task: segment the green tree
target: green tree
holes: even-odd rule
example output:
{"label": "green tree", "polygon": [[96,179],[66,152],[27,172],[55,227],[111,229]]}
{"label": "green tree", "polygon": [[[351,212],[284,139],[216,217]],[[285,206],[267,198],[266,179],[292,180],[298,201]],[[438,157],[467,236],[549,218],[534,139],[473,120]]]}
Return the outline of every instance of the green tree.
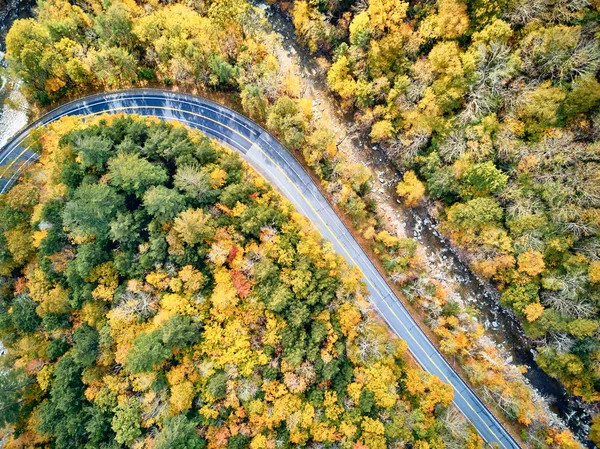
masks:
{"label": "green tree", "polygon": [[175,216],[185,209],[185,199],[183,195],[179,194],[176,190],[170,189],[164,186],[153,186],[146,191],[143,198],[143,203],[147,212],[155,217],[160,221],[172,220]]}
{"label": "green tree", "polygon": [[54,409],[55,416],[60,416],[60,414],[67,414],[76,413],[81,410],[85,397],[83,394],[84,390],[84,386],[81,380],[82,367],[70,355],[66,355],[58,361],[55,367],[53,375],[54,380],[51,387],[50,394],[52,409]]}
{"label": "green tree", "polygon": [[118,212],[114,220],[110,222],[110,229],[109,236],[113,241],[117,241],[124,245],[134,244],[140,237],[140,233],[145,221],[145,215],[138,209],[135,213],[127,212]]}
{"label": "green tree", "polygon": [[124,48],[116,47],[108,47],[96,52],[93,62],[93,66],[99,80],[102,80],[105,86],[111,89],[130,85],[137,77],[138,66],[135,57]]}
{"label": "green tree", "polygon": [[267,106],[267,101],[263,93],[258,86],[246,85],[241,92],[240,96],[243,109],[250,117],[256,120],[262,121],[265,119]]}
{"label": "green tree", "polygon": [[267,127],[278,135],[286,146],[291,149],[299,148],[305,141],[305,133],[308,125],[302,115],[296,101],[286,96],[282,96],[268,110],[267,123]]}
{"label": "green tree", "polygon": [[463,197],[468,198],[486,196],[501,191],[507,184],[508,176],[500,170],[496,168],[493,162],[487,160],[487,162],[471,165],[466,171],[461,179],[464,183],[461,187]]}
{"label": "green tree", "polygon": [[288,286],[284,284],[280,284],[277,288],[270,290],[269,294],[265,295],[265,302],[268,309],[275,312],[280,312],[286,309],[294,296],[292,291],[290,290]]}
{"label": "green tree", "polygon": [[99,42],[102,46],[111,47],[118,47],[131,48],[134,42],[134,38],[132,34],[132,23],[130,14],[128,9],[122,2],[113,2],[106,11],[98,15],[94,23],[94,31],[97,33]]}
{"label": "green tree", "polygon": [[501,295],[501,303],[509,306],[519,314],[523,314],[525,309],[528,305],[538,301],[538,296],[539,286],[533,283],[529,283],[522,286],[520,285],[512,285],[503,291]]}
{"label": "green tree", "polygon": [[94,362],[97,356],[99,339],[98,333],[96,329],[86,324],[84,324],[76,330],[73,335],[74,345],[72,352],[72,356],[74,361],[84,368],[90,367]]}
{"label": "green tree", "polygon": [[246,436],[242,434],[238,434],[233,436],[229,439],[227,449],[246,449],[248,448],[250,443],[250,439]]}
{"label": "green tree", "polygon": [[193,246],[204,241],[209,239],[214,235],[215,229],[214,223],[209,214],[205,213],[202,209],[189,209],[177,215],[174,221],[173,229],[186,244]]}
{"label": "green tree", "polygon": [[560,107],[566,96],[560,88],[553,86],[551,81],[545,81],[534,89],[524,95],[522,105],[518,111],[519,115],[527,125],[529,130],[533,133],[538,133],[541,129],[555,124],[558,119],[558,112]]}
{"label": "green tree", "polygon": [[596,414],[592,419],[591,424],[591,429],[588,437],[592,442],[598,446],[599,444],[600,446],[600,414]]}
{"label": "green tree", "polygon": [[134,194],[140,198],[148,187],[163,184],[167,181],[168,177],[167,173],[165,169],[135,154],[121,153],[108,161],[108,172],[107,174],[110,184],[122,190],[128,194]]}
{"label": "green tree", "polygon": [[226,372],[221,371],[214,374],[209,380],[207,386],[207,390],[210,395],[218,399],[224,397],[226,393],[226,386],[228,378]]}
{"label": "green tree", "polygon": [[36,312],[37,305],[27,294],[20,294],[12,301],[12,312],[10,314],[13,326],[18,330],[25,332],[32,332],[36,330],[41,323],[41,319]]}
{"label": "green tree", "polygon": [[20,416],[22,409],[26,403],[27,399],[26,394],[26,388],[30,386],[33,382],[22,369],[12,369],[10,370],[0,370],[0,426],[3,427],[9,424],[15,423]]}
{"label": "green tree", "polygon": [[198,165],[186,165],[178,168],[174,178],[174,183],[177,188],[185,193],[192,198],[202,199],[206,197],[211,188],[211,183],[209,174],[204,171]]}
{"label": "green tree", "polygon": [[86,408],[86,419],[85,430],[88,436],[88,447],[102,447],[104,443],[110,443],[114,438],[114,433],[112,432],[111,423],[112,415],[96,406]]}
{"label": "green tree", "polygon": [[90,133],[74,133],[69,137],[72,151],[78,155],[81,161],[81,166],[85,169],[93,169],[100,172],[104,171],[107,161],[113,154],[113,143],[111,140],[101,136],[88,134]]}
{"label": "green tree", "polygon": [[183,415],[178,416],[166,419],[162,429],[157,435],[154,446],[155,449],[204,449],[206,446],[206,442],[196,434],[196,423],[190,420]]}
{"label": "green tree", "polygon": [[598,321],[594,320],[586,319],[577,319],[570,322],[568,326],[568,331],[574,336],[579,339],[582,339],[586,337],[590,337],[594,335],[597,330],[599,325]]}
{"label": "green tree", "polygon": [[200,337],[197,326],[192,323],[190,317],[178,315],[173,316],[161,329],[161,338],[165,345],[169,348],[181,347],[195,343],[199,341]]}
{"label": "green tree", "polygon": [[217,55],[213,55],[208,62],[208,66],[212,72],[210,76],[210,84],[214,86],[225,85],[229,84],[237,72],[236,68],[231,65],[222,59]]}
{"label": "green tree", "polygon": [[579,114],[584,114],[590,112],[597,106],[600,99],[600,83],[598,82],[593,74],[588,74],[578,77],[571,85],[571,89],[566,98],[562,106],[562,110],[565,115],[570,117]]}
{"label": "green tree", "polygon": [[70,347],[69,343],[63,338],[59,338],[51,341],[46,351],[48,358],[52,361],[56,360],[67,352]]}
{"label": "green tree", "polygon": [[134,440],[142,435],[141,422],[141,408],[139,402],[135,399],[131,398],[116,408],[112,420],[112,429],[115,433],[115,441],[128,446],[132,444]]}
{"label": "green tree", "polygon": [[368,389],[366,388],[362,390],[359,401],[359,408],[361,415],[366,416],[374,416],[377,412],[377,407],[374,398],[374,394]]}
{"label": "green tree", "polygon": [[72,200],[66,204],[62,214],[64,225],[73,232],[84,235],[96,235],[100,237],[105,237],[108,233],[108,226],[117,213],[124,206],[124,201],[123,197],[119,196],[115,190],[106,184],[83,184],[76,190]]}
{"label": "green tree", "polygon": [[452,206],[448,211],[448,219],[451,224],[468,229],[475,229],[483,225],[496,223],[503,218],[503,209],[493,198],[477,198],[464,203],[458,203]]}
{"label": "green tree", "polygon": [[148,333],[145,333],[135,339],[133,345],[128,354],[125,366],[129,372],[134,373],[147,372],[152,371],[153,368],[163,362],[172,355],[172,351],[164,343],[162,337],[162,331],[159,329]]}

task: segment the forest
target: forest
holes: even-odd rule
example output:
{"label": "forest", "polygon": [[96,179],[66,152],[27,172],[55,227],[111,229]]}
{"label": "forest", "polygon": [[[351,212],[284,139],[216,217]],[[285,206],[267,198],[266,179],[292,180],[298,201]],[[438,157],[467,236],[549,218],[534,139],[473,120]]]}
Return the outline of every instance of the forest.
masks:
{"label": "forest", "polygon": [[298,36],[311,50],[325,55],[331,63],[327,76],[329,86],[367,134],[385,149],[391,162],[407,172],[397,191],[412,207],[416,201],[405,194],[421,185],[436,205],[445,233],[462,249],[475,272],[491,280],[502,292],[502,303],[520,317],[527,335],[538,342],[537,362],[546,372],[560,379],[569,390],[589,401],[600,400],[600,343],[598,339],[598,311],[600,303],[600,162],[600,84],[597,79],[600,62],[600,3],[561,1],[469,1],[405,2],[395,0],[353,4],[297,1],[290,7]]}
{"label": "forest", "polygon": [[[277,3],[291,15],[299,39],[323,65],[330,89],[361,130],[387,153],[391,162],[405,173],[397,192],[408,208],[427,204],[442,222],[442,229],[462,251],[476,273],[492,281],[502,292],[502,303],[519,315],[526,333],[538,346],[537,363],[549,374],[560,379],[570,391],[591,402],[600,399],[600,346],[598,332],[600,268],[598,144],[600,129],[598,67],[598,2],[501,0],[405,2],[394,0],[349,2],[302,1]],[[93,91],[135,86],[171,87],[195,93],[221,93],[273,133],[321,178],[324,188],[374,250],[391,279],[401,287],[408,300],[423,311],[444,352],[464,367],[466,378],[508,419],[526,427],[525,436],[541,447],[575,445],[567,435],[552,429],[517,367],[505,364],[497,350],[482,338],[483,332],[472,311],[449,300],[442,286],[422,278],[424,267],[413,239],[399,239],[388,232],[369,193],[372,174],[366,166],[349,162],[337,149],[335,132],[313,118],[310,104],[302,98],[299,80],[276,59],[278,44],[263,16],[245,0],[218,0],[207,2],[116,1],[112,2],[48,0],[39,2],[36,19],[17,20],[6,38],[9,72],[20,81],[28,99],[41,108]],[[137,216],[130,215],[127,229],[137,224]]]}
{"label": "forest", "polygon": [[324,243],[311,224],[233,152],[184,126],[130,116],[108,116],[91,119],[67,118],[39,133],[35,143],[42,155],[41,162],[0,200],[1,255],[0,338],[9,351],[0,374],[2,409],[0,424],[15,429],[3,447],[110,448],[124,447],[261,449],[309,446],[313,441],[345,448],[388,448],[410,443],[416,448],[443,447],[450,443],[481,448],[480,438],[463,423],[461,432],[447,430],[443,417],[456,412],[447,409],[452,399],[451,388],[407,361],[405,342],[391,336],[369,308],[361,273],[348,265]]}

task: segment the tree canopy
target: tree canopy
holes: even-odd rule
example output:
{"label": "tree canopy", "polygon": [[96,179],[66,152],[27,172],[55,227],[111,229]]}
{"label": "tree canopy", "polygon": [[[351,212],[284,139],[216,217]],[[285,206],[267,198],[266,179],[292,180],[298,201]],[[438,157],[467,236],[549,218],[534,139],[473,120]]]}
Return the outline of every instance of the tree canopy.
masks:
{"label": "tree canopy", "polygon": [[[582,367],[576,371],[556,360],[549,374],[559,378],[569,391],[591,402],[600,400],[600,347],[581,352],[576,349],[587,340],[574,330],[582,319],[599,324],[599,298],[595,278],[600,228],[600,185],[598,156],[600,129],[600,43],[600,11],[597,2],[571,2],[438,0],[429,2],[382,0],[359,4],[344,2],[319,3],[295,0],[290,10],[299,40],[315,55],[327,57],[327,83],[345,111],[353,113],[357,126],[386,152],[391,163],[407,173],[397,191],[409,208],[417,205],[422,182],[430,198],[439,202],[444,232],[464,251],[476,272],[491,279],[499,289],[513,291],[533,282],[539,288],[530,308],[514,306],[522,302],[506,302],[522,320],[526,334],[538,344],[540,367],[549,366],[545,354],[561,353],[561,360]],[[533,263],[531,254],[536,254],[535,269],[524,268]]]}
{"label": "tree canopy", "polygon": [[[21,245],[33,243],[33,251],[23,253],[18,245],[10,248],[2,263],[4,276],[0,296],[0,337],[8,350],[0,370],[0,423],[13,429],[3,447],[95,448],[100,447],[221,448],[310,447],[314,443],[349,447],[387,448],[398,443],[442,447],[444,441],[481,443],[467,431],[454,435],[442,419],[453,398],[450,387],[406,361],[406,343],[392,337],[371,315],[361,274],[327,246],[308,222],[236,155],[198,133],[177,125],[131,116],[106,116],[58,121],[40,133],[41,161],[6,195],[0,196],[0,227],[5,235],[16,229],[27,237]],[[98,154],[93,145],[112,150],[94,164],[79,156],[83,141],[88,154]],[[80,173],[65,184],[64,170]],[[23,200],[22,192],[32,193],[35,200]]]}

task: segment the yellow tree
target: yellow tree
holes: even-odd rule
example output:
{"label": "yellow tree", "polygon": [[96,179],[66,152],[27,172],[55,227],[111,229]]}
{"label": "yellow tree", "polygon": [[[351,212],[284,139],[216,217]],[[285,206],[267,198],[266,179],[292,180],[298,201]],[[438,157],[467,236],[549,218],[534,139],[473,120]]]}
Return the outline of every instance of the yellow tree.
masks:
{"label": "yellow tree", "polygon": [[370,29],[376,36],[381,35],[385,32],[391,33],[396,32],[406,17],[409,4],[400,0],[371,0],[367,12],[369,19]]}
{"label": "yellow tree", "polygon": [[532,322],[536,320],[543,314],[544,310],[544,309],[543,305],[538,302],[537,302],[529,304],[525,307],[524,312],[527,321]]}
{"label": "yellow tree", "polygon": [[411,170],[404,173],[403,177],[403,181],[397,184],[396,191],[399,196],[403,198],[404,205],[408,207],[414,207],[418,205],[422,202],[425,192],[425,186],[415,175],[414,171]]}
{"label": "yellow tree", "polygon": [[328,73],[327,78],[330,88],[344,100],[351,100],[350,103],[353,103],[356,90],[356,81],[352,78],[349,66],[349,62],[346,56],[341,56],[333,63]]}
{"label": "yellow tree", "polygon": [[600,261],[592,261],[589,266],[588,271],[589,282],[593,284],[597,284],[600,283]]}
{"label": "yellow tree", "polygon": [[185,243],[191,246],[195,245],[208,239],[214,235],[215,229],[214,225],[210,216],[201,209],[188,209],[177,216],[174,221],[173,228],[181,240]]}
{"label": "yellow tree", "polygon": [[226,315],[229,315],[234,312],[234,308],[237,304],[238,300],[236,293],[237,292],[232,282],[232,280],[228,270],[224,268],[219,268],[214,272],[215,287],[211,297],[211,301],[217,314],[217,316],[222,317]]}
{"label": "yellow tree", "polygon": [[520,254],[517,259],[518,263],[518,271],[526,274],[533,277],[545,271],[545,265],[543,255],[538,251],[527,251]]}

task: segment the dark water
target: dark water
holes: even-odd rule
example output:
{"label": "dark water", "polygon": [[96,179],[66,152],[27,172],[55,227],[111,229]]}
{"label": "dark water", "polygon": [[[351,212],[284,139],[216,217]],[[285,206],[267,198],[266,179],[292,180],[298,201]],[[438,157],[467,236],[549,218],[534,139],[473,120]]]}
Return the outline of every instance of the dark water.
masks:
{"label": "dark water", "polygon": [[[0,148],[18,131],[27,124],[28,119],[27,114],[27,104],[18,90],[18,85],[10,84],[0,73]],[[5,37],[11,25],[16,19],[31,16],[35,2],[30,0],[0,0],[0,66],[5,67],[4,53],[5,49]]]}
{"label": "dark water", "polygon": [[33,9],[37,2],[30,0],[0,0],[0,49],[3,53],[5,50],[5,37],[11,25],[16,19],[31,16]]}
{"label": "dark water", "polygon": [[596,447],[587,438],[591,418],[594,413],[594,405],[587,404],[574,395],[569,394],[559,381],[549,376],[536,365],[535,358],[535,344],[525,335],[517,317],[510,311],[501,306],[499,292],[486,281],[475,276],[460,257],[460,253],[451,249],[452,247],[440,233],[424,206],[411,211],[407,223],[407,230],[417,236],[419,240],[427,249],[440,255],[451,263],[447,264],[453,277],[459,281],[461,286],[460,293],[463,298],[477,298],[468,304],[477,307],[480,321],[486,329],[486,334],[491,338],[512,357],[512,364],[527,366],[527,371],[524,375],[531,385],[544,397],[551,408],[577,437],[581,441],[591,448]]}

